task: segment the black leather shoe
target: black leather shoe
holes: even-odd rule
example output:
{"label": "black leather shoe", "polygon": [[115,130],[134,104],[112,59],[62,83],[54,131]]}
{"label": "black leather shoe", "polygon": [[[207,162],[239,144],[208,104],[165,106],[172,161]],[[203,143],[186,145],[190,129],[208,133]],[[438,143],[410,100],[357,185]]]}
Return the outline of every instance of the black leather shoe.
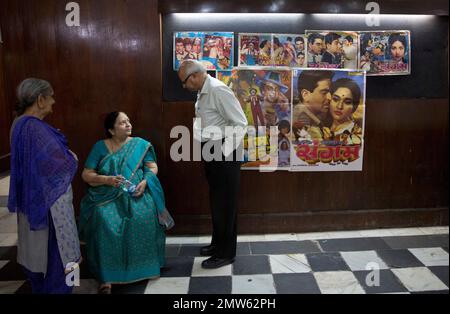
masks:
{"label": "black leather shoe", "polygon": [[213,269],[222,267],[233,263],[234,262],[234,258],[222,258],[214,257],[215,256],[212,257],[207,259],[202,262],[201,266],[206,269]]}
{"label": "black leather shoe", "polygon": [[214,254],[216,247],[212,245],[207,245],[209,246],[202,247],[200,250],[200,255],[203,256],[212,256]]}

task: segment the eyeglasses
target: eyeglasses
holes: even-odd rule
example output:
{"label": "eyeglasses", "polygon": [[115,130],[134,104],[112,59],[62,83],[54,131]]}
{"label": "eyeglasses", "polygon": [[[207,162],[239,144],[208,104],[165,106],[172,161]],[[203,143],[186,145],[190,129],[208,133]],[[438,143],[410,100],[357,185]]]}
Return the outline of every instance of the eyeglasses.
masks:
{"label": "eyeglasses", "polygon": [[182,80],[182,84],[183,86],[186,85],[187,82],[190,77],[194,74],[196,73],[194,72],[190,74],[189,74],[183,82]]}

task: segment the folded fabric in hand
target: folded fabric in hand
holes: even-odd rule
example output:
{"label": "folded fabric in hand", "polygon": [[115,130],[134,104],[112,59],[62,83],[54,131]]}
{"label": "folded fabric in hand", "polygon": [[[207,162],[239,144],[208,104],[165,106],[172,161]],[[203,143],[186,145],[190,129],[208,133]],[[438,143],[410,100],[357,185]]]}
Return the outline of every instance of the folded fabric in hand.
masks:
{"label": "folded fabric in hand", "polygon": [[161,212],[158,212],[158,216],[159,224],[165,227],[166,230],[168,230],[172,228],[175,224],[173,219],[167,209],[165,209]]}

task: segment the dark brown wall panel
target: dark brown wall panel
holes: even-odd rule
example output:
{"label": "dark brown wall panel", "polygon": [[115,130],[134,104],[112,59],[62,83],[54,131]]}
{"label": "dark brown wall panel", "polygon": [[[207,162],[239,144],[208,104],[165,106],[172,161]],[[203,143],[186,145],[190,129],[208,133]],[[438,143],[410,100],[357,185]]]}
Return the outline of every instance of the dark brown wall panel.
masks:
{"label": "dark brown wall panel", "polygon": [[0,43],[0,72],[0,91],[0,173],[9,170],[10,165],[9,156],[10,150],[9,139],[9,135],[11,116],[11,104],[7,100],[5,92],[6,91],[4,77],[4,72],[1,70],[4,69],[3,60],[3,48]]}
{"label": "dark brown wall panel", "polygon": [[[366,107],[364,166],[362,172],[316,172],[294,173],[285,172],[263,173],[256,171],[242,171],[239,232],[282,232],[389,227],[448,224],[448,99],[405,99],[401,100],[385,99],[367,100]],[[167,159],[167,170],[163,178],[168,198],[168,205],[181,222],[176,232],[184,233],[209,232],[207,187],[201,162],[173,162]],[[171,126],[184,125],[192,130],[193,103],[181,102],[177,103],[164,103],[164,121],[167,151],[176,139],[168,139]]]}
{"label": "dark brown wall panel", "polygon": [[[160,9],[164,14],[171,13],[218,12],[229,13],[327,13],[332,13],[363,14],[367,13],[366,8],[367,1],[327,0],[306,1],[298,0],[276,1],[269,1],[251,0],[241,1],[237,4],[230,1],[214,0],[171,0],[169,1],[160,1]],[[421,14],[448,15],[448,0],[413,1],[407,0],[381,0],[376,2],[380,5],[380,10],[382,14]]]}
{"label": "dark brown wall panel", "polygon": [[[420,208],[439,208],[448,206],[448,99],[425,100],[421,99],[394,100],[390,99],[367,99],[366,110],[364,164],[362,172],[315,172],[293,173],[281,171],[270,173],[261,173],[257,171],[242,171],[242,183],[240,203],[240,213],[260,215],[275,213],[299,213],[335,211]],[[169,206],[176,214],[192,214],[197,213],[208,214],[207,197],[207,187],[201,162],[174,162],[167,160],[167,170],[164,177]],[[192,130],[193,103],[164,103],[164,123],[167,136],[167,151],[176,139],[168,139],[171,126],[184,125]]]}
{"label": "dark brown wall panel", "polygon": [[[63,131],[80,160],[80,168],[93,144],[103,137],[102,121],[105,113],[114,110],[125,110],[133,120],[135,135],[149,139],[155,144],[160,168],[160,176],[165,188],[168,208],[174,214],[177,224],[172,233],[206,233],[210,231],[207,186],[201,162],[172,162],[169,155],[170,147],[175,140],[169,138],[171,127],[182,124],[192,129],[193,102],[162,102],[161,46],[158,0],[80,0],[81,16],[81,27],[70,28],[65,25],[65,1],[39,0],[1,0],[0,5],[0,22],[4,43],[1,47],[3,66],[3,89],[0,93],[2,115],[0,139],[3,145],[10,122],[10,114],[4,115],[3,108],[11,108],[15,101],[15,88],[20,81],[29,76],[39,77],[49,80],[55,88],[55,112],[48,121]],[[261,173],[254,171],[243,171],[239,216],[239,229],[241,233],[311,231],[448,224],[448,97],[439,99],[367,99],[365,134],[364,165],[362,172],[292,173],[287,172]],[[74,183],[76,209],[86,189],[78,175]],[[195,7],[191,1],[176,1],[173,8],[186,12]],[[169,4],[160,0],[161,7],[166,13],[171,11]]]}
{"label": "dark brown wall panel", "polygon": [[[24,0],[5,0],[0,3],[0,18],[3,32],[4,50],[4,74],[8,82],[6,90],[9,105],[15,101],[14,89],[26,77],[37,77],[49,80],[54,87],[56,103],[53,115],[49,117],[48,122],[62,130],[69,140],[70,146],[78,155],[81,162],[80,169],[88,153],[95,142],[103,137],[103,118],[105,113],[115,110],[127,111],[133,121],[135,134],[151,140],[155,145],[158,152],[162,151],[162,143],[161,96],[160,47],[159,41],[160,26],[156,0],[131,0],[127,1],[117,0],[76,1],[80,4],[81,18],[81,27],[68,27],[65,22],[66,15],[65,6],[67,2],[47,0],[34,1]],[[76,204],[84,193],[84,185],[80,179],[80,170],[74,183]]]}

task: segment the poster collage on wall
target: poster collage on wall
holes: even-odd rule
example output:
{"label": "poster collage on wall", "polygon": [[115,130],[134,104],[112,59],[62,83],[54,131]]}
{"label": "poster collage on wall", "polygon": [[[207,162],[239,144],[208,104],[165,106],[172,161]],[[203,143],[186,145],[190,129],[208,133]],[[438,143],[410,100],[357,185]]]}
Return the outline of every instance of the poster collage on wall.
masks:
{"label": "poster collage on wall", "polygon": [[[240,102],[248,121],[248,131],[244,141],[244,163],[241,169],[304,171],[362,171],[363,163],[366,83],[366,75],[410,75],[410,31],[381,31],[373,32],[327,31],[307,31],[303,34],[274,34],[238,33],[238,67],[233,67],[231,62],[219,62],[223,58],[233,60],[234,33],[175,33],[174,44],[184,41],[194,46],[196,39],[200,46],[194,59],[204,62],[208,70],[216,69],[216,77],[231,88]],[[181,46],[174,52],[174,69],[178,67],[192,49],[189,45],[182,50]],[[205,58],[205,51],[212,51],[214,41],[218,53],[210,54]],[[271,136],[271,129],[277,131],[275,136]],[[211,40],[209,45],[204,40]]]}
{"label": "poster collage on wall", "polygon": [[[244,141],[244,160],[243,169],[305,171],[362,171],[364,135],[365,93],[366,82],[364,71],[355,71],[339,69],[320,69],[265,67],[249,68],[236,68],[230,71],[217,71],[216,77],[232,89],[241,104],[248,121],[248,131]],[[276,137],[271,136],[270,127],[276,129]]]}
{"label": "poster collage on wall", "polygon": [[[367,75],[410,75],[411,53],[410,32],[406,30],[384,31],[346,31],[308,30],[303,34],[238,33],[238,51],[237,66],[277,66],[361,70],[366,71]],[[231,70],[234,66],[234,32],[175,32],[173,46],[174,48],[173,59],[174,70],[178,70],[180,63],[185,60],[193,59],[201,61],[208,70]]]}

